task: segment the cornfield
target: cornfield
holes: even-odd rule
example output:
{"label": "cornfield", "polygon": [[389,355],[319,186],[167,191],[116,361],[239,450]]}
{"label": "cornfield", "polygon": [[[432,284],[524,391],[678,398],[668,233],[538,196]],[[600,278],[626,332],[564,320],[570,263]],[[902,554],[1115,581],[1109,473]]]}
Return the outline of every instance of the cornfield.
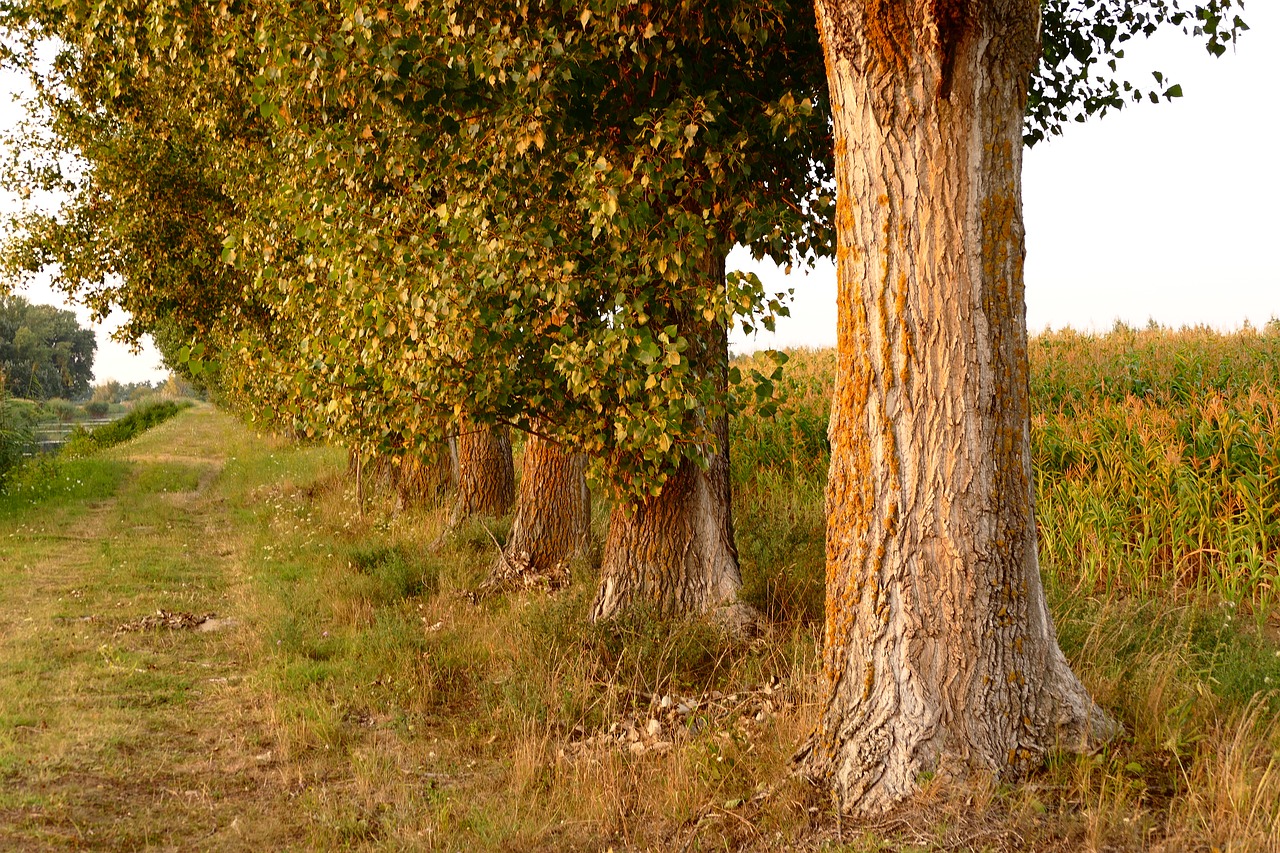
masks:
{"label": "cornfield", "polygon": [[[1152,596],[1183,590],[1209,593],[1265,614],[1275,608],[1280,550],[1280,321],[1224,335],[1205,328],[1137,330],[1120,325],[1103,336],[1066,331],[1041,334],[1029,342],[1033,453],[1042,566],[1050,583],[1092,593]],[[820,488],[830,455],[825,433],[836,360],[831,350],[789,350],[782,381],[775,384],[776,416],[757,418],[754,401],[743,402],[733,426],[735,464],[742,487],[778,477]],[[768,373],[777,359],[766,353],[739,359],[738,364]]]}

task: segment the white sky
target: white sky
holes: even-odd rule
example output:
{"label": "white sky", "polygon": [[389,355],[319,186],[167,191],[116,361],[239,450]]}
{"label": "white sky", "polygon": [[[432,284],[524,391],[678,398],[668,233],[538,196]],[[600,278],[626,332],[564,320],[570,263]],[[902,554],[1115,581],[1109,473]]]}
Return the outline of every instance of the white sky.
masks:
{"label": "white sky", "polygon": [[[1139,79],[1155,68],[1183,85],[1184,97],[1169,103],[1137,105],[1085,124],[1072,124],[1063,135],[1025,152],[1024,209],[1027,227],[1027,320],[1032,331],[1068,326],[1105,332],[1118,319],[1139,327],[1151,319],[1165,325],[1206,324],[1228,331],[1247,321],[1259,326],[1280,313],[1280,256],[1272,248],[1280,238],[1280,114],[1275,88],[1280,78],[1280,2],[1250,2],[1246,17],[1251,27],[1237,49],[1216,60],[1190,39],[1172,32],[1127,49],[1131,77]],[[774,335],[761,334],[749,341],[735,335],[735,350],[802,345],[835,345],[835,275],[829,263],[807,275],[756,268],[769,288],[795,287],[791,318],[782,318]],[[120,320],[116,316],[99,328],[95,380],[157,380],[165,375],[157,352],[149,346],[138,356],[108,338]],[[0,121],[11,122],[16,112],[8,97],[16,82],[0,74]],[[21,291],[31,301],[64,304],[48,287]],[[729,268],[751,268],[750,258],[743,252],[730,257]],[[14,200],[0,197],[0,212],[11,208]],[[82,323],[88,324],[88,312],[78,308]]]}
{"label": "white sky", "polygon": [[[1125,50],[1131,80],[1141,80],[1154,68],[1183,85],[1184,98],[1158,104],[1133,105],[1103,118],[1068,126],[1063,134],[1024,152],[1024,210],[1027,232],[1027,322],[1033,333],[1047,327],[1107,331],[1118,319],[1138,327],[1153,319],[1166,326],[1205,324],[1224,330],[1236,329],[1246,320],[1258,327],[1280,312],[1280,100],[1280,2],[1249,2],[1245,17],[1250,26],[1236,50],[1216,59],[1181,33],[1166,33]],[[767,286],[796,288],[791,318],[780,319],[776,335],[734,339],[735,349],[836,344],[835,269],[827,263],[805,277],[756,267]],[[729,267],[751,268],[745,252],[730,257]]]}

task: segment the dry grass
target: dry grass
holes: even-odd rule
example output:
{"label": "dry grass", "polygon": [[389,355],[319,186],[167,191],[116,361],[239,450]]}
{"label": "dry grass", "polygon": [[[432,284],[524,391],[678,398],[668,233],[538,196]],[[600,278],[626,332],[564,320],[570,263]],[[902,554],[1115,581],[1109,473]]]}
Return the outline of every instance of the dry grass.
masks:
{"label": "dry grass", "polygon": [[[1216,496],[1247,487],[1250,506],[1274,507],[1274,476],[1223,477],[1223,443],[1247,433],[1259,465],[1272,457],[1263,417],[1275,395],[1257,378],[1271,368],[1271,334],[1225,338],[1120,330],[1120,338],[1054,340],[1052,364],[1037,360],[1038,447],[1047,546],[1046,579],[1065,648],[1095,696],[1124,722],[1127,734],[1098,756],[1055,756],[1023,783],[927,781],[919,798],[875,822],[839,818],[822,792],[789,775],[789,759],[817,719],[816,660],[822,589],[822,502],[829,353],[794,353],[775,421],[735,421],[736,511],[748,596],[771,618],[763,637],[731,640],[708,624],[670,624],[641,613],[594,628],[584,621],[595,583],[591,565],[575,565],[566,589],[475,598],[508,522],[479,522],[442,538],[446,508],[399,511],[392,496],[370,495],[362,509],[344,475],[341,453],[254,440],[221,414],[193,412],[105,458],[64,463],[86,485],[31,488],[0,510],[0,846],[367,849],[480,850],[1279,850],[1280,652],[1268,589],[1274,578],[1269,509],[1255,523]],[[1167,510],[1208,538],[1197,546],[1234,554],[1213,536],[1255,541],[1261,569],[1215,557],[1193,583],[1152,558],[1146,541],[1175,542],[1143,470],[1162,471],[1155,453],[1190,428],[1179,453],[1164,452],[1175,482]],[[241,627],[229,633],[113,633],[115,624],[161,609],[234,616]],[[1099,459],[1093,468],[1049,470],[1049,423],[1060,441]],[[1156,389],[1140,398],[1111,396],[1125,375]],[[1159,380],[1193,365],[1216,386]],[[1121,547],[1108,544],[1107,511],[1129,532]],[[1081,517],[1089,488],[1105,511]]]}

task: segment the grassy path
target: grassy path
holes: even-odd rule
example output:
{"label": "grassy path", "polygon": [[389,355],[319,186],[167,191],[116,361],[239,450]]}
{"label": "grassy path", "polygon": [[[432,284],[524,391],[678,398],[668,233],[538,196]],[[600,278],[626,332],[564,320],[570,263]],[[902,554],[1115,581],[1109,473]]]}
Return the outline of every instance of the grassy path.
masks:
{"label": "grassy path", "polygon": [[[92,848],[103,849],[278,849],[297,836],[280,801],[288,797],[264,722],[264,703],[247,668],[255,638],[244,616],[246,518],[237,515],[217,486],[226,465],[251,440],[230,418],[207,407],[194,410],[99,458],[67,463],[59,496],[30,507],[0,507],[0,849]],[[145,618],[160,611],[220,616],[216,631],[149,627]]]}
{"label": "grassy path", "polygon": [[[255,438],[230,417],[203,406],[91,459],[64,460],[0,499],[0,850],[353,850],[512,851],[589,850],[890,851],[1273,851],[1280,850],[1280,650],[1273,622],[1237,613],[1232,603],[1176,595],[1099,598],[1058,590],[1056,618],[1066,650],[1096,696],[1125,723],[1126,734],[1096,756],[1052,756],[1025,785],[934,783],[902,813],[863,823],[835,817],[823,792],[788,775],[789,760],[818,714],[818,626],[799,618],[774,621],[756,639],[736,641],[697,621],[668,623],[641,612],[602,626],[586,622],[597,580],[590,565],[575,566],[568,587],[477,598],[506,521],[481,519],[443,535],[447,506],[403,508],[389,495],[367,494],[363,512],[343,471],[341,450]],[[795,515],[821,519],[821,490],[768,477],[736,485],[754,583],[771,571],[780,612],[812,610],[794,577],[821,568],[821,542]],[[598,535],[609,517],[603,504],[596,513]]]}

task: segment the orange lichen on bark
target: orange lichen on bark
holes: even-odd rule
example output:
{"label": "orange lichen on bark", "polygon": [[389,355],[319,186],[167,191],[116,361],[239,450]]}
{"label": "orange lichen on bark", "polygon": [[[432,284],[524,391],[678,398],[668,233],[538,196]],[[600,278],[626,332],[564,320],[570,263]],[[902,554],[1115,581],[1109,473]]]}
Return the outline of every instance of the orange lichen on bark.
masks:
{"label": "orange lichen on bark", "polygon": [[906,73],[909,69],[914,39],[912,23],[909,18],[909,9],[912,4],[896,0],[869,0],[865,4],[863,25],[865,41],[875,63],[888,73]]}

